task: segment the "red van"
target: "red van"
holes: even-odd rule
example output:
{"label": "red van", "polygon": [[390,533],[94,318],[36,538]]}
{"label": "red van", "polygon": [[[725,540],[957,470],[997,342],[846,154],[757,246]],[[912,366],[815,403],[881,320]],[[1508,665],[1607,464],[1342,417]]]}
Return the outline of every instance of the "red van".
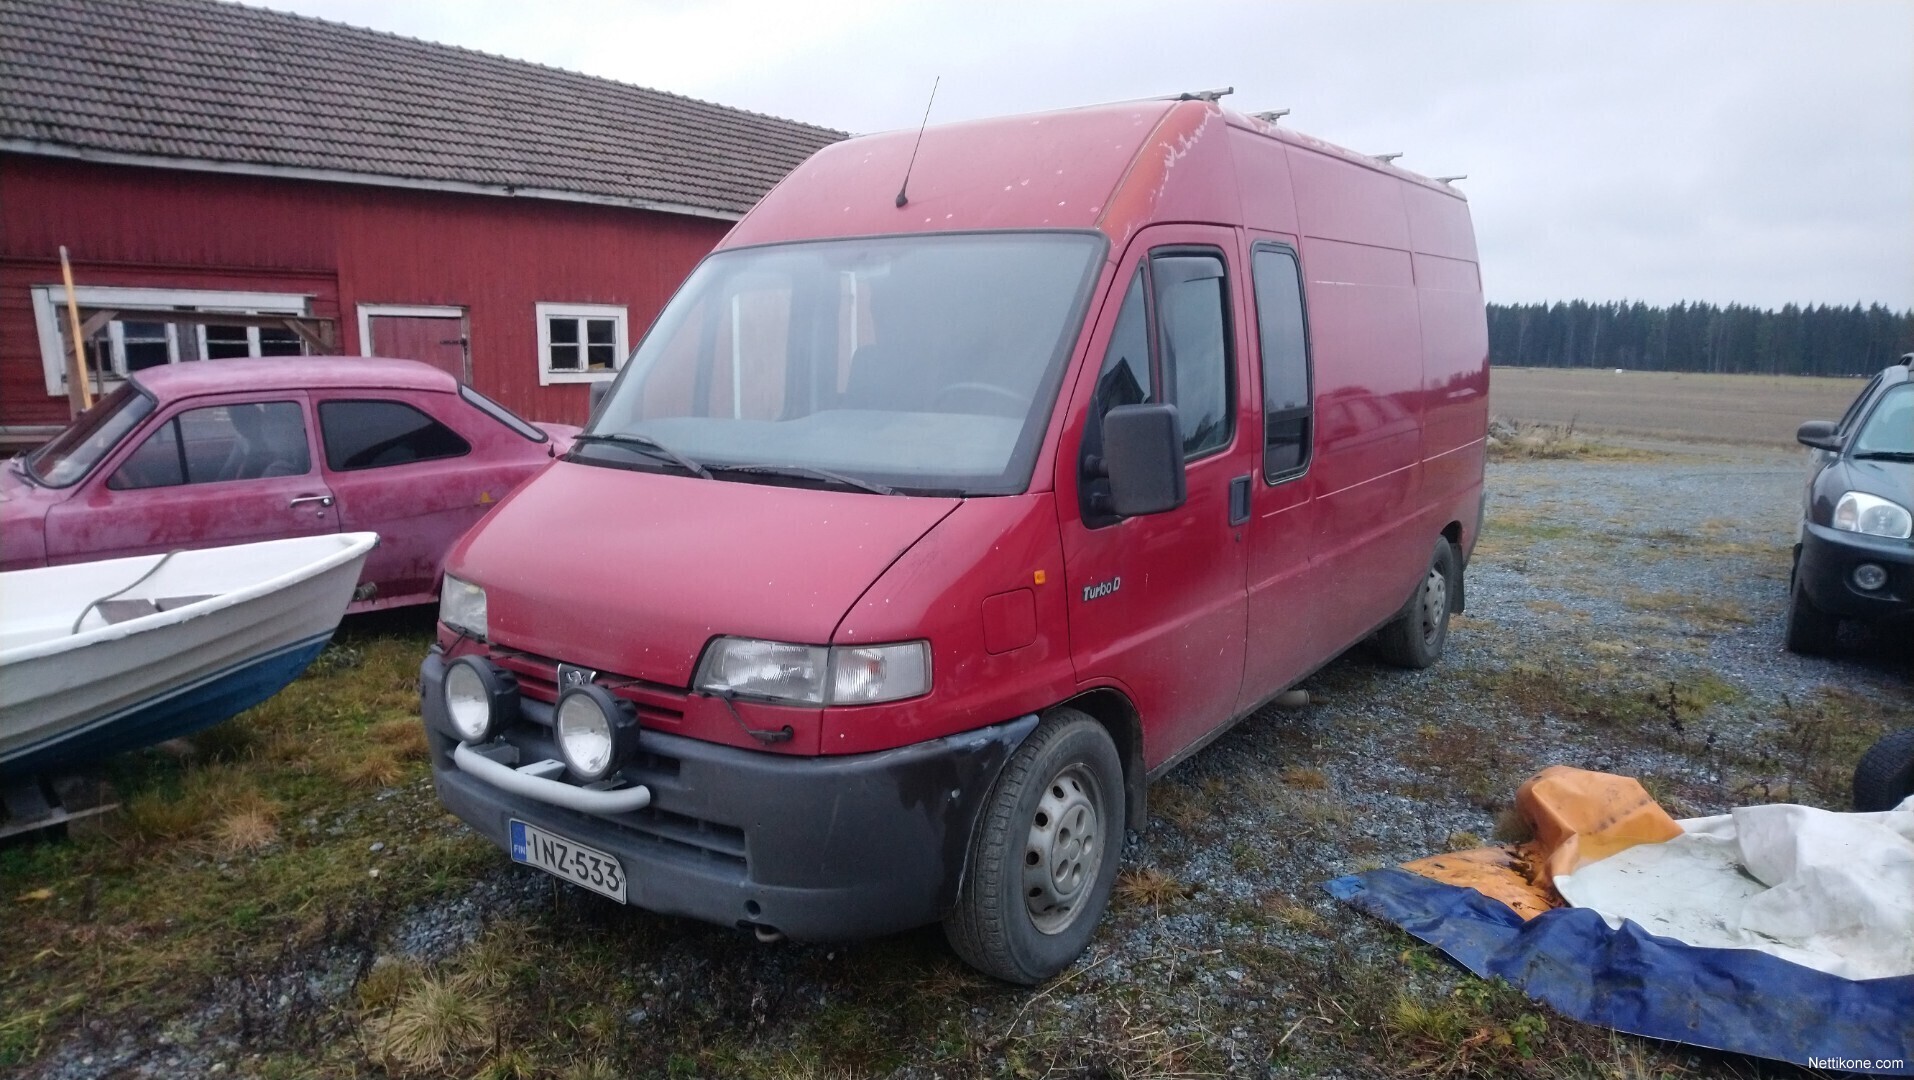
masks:
{"label": "red van", "polygon": [[693,273],[644,337],[571,452],[507,499],[448,557],[438,644],[422,668],[422,703],[441,800],[513,857],[630,905],[802,939],[869,936],[941,920],[956,951],[985,973],[1027,984],[1060,972],[1084,949],[1110,895],[1126,827],[1142,825],[1146,783],[1354,644],[1374,635],[1386,657],[1419,668],[1439,657],[1481,515],[1488,376],[1484,309],[1467,202],[1447,186],[1195,98],[1110,105],[929,128],[855,139],[823,149],[773,190]]}

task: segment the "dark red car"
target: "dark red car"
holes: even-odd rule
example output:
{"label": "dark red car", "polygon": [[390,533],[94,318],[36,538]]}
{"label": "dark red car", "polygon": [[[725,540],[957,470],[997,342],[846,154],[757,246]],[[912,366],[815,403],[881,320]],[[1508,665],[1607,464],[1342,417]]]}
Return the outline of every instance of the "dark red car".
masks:
{"label": "dark red car", "polygon": [[407,360],[313,357],[191,363],[138,371],[43,447],[7,463],[0,481],[0,569],[17,569],[339,531],[377,531],[382,541],[367,560],[353,612],[434,601],[444,558],[454,542],[499,500],[568,449],[577,428],[529,423],[429,365]]}

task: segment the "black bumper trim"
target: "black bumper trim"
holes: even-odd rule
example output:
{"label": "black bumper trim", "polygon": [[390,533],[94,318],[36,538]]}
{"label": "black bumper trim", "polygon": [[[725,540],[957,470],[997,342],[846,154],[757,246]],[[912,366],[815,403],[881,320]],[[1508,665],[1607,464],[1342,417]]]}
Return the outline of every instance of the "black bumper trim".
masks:
{"label": "black bumper trim", "polygon": [[[652,788],[653,805],[635,815],[597,817],[511,795],[464,773],[450,761],[455,741],[444,734],[440,690],[445,664],[436,648],[421,666],[421,696],[436,788],[446,807],[502,849],[509,849],[509,822],[514,818],[612,854],[624,865],[632,905],[724,925],[757,925],[805,940],[849,939],[894,932],[936,921],[950,910],[961,882],[975,820],[999,769],[1039,721],[1033,716],[877,753],[826,757],[799,757],[736,748],[648,730],[640,738],[641,751],[676,764],[676,772],[637,766],[626,775]],[[516,739],[541,740],[541,731],[512,733]]]}
{"label": "black bumper trim", "polygon": [[[1803,528],[1801,547],[1795,569],[1797,580],[1816,608],[1839,617],[1865,621],[1914,616],[1914,546],[1905,541],[1839,530],[1810,523]],[[1855,566],[1870,562],[1885,568],[1889,579],[1882,589],[1865,592],[1853,586],[1850,575]]]}

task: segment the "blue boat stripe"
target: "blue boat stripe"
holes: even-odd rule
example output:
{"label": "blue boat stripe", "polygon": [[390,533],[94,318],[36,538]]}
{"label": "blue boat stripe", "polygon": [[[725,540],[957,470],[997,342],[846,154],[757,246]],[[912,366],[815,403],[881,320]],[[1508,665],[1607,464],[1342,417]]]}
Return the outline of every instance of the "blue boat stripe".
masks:
{"label": "blue boat stripe", "polygon": [[[301,653],[310,654],[290,674],[280,688],[294,680],[333,636],[333,629],[242,660],[158,696],[149,698],[78,727],[54,733],[16,749],[0,761],[0,766],[11,772],[17,762],[57,751],[74,740],[102,735],[130,718],[164,709],[167,705],[255,669],[271,667],[277,662]],[[235,712],[207,721],[195,723],[185,731],[163,734],[149,741],[158,742],[229,719]]]}

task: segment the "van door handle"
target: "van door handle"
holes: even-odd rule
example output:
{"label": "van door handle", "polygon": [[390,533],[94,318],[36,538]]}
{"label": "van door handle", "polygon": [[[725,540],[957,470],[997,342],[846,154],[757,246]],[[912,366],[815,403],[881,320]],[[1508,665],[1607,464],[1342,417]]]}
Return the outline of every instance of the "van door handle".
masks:
{"label": "van door handle", "polygon": [[332,495],[307,495],[292,498],[288,506],[297,507],[306,503],[317,502],[322,508],[332,506],[334,500]]}
{"label": "van door handle", "polygon": [[1229,524],[1237,527],[1247,522],[1251,515],[1251,497],[1253,473],[1231,479],[1230,491]]}

